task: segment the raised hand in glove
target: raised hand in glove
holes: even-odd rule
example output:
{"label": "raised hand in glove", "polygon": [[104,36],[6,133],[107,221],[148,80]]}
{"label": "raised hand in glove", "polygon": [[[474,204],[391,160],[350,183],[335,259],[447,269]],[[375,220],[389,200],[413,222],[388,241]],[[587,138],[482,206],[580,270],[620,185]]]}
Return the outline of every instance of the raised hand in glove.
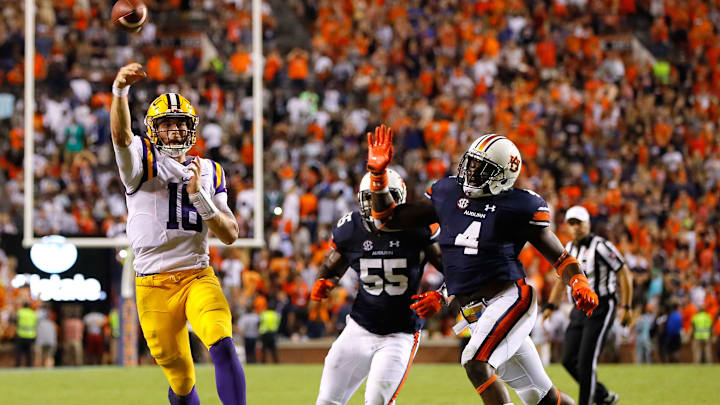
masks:
{"label": "raised hand in glove", "polygon": [[420,318],[426,319],[431,317],[441,310],[444,300],[442,294],[437,291],[431,291],[420,294],[415,294],[411,298],[418,301],[410,305],[411,309],[415,310]]}
{"label": "raised hand in glove", "polygon": [[367,132],[368,144],[368,156],[367,167],[368,171],[374,174],[383,174],[390,163],[392,159],[394,151],[393,144],[393,136],[392,129],[385,126],[386,125],[382,125],[375,128],[374,134]]}
{"label": "raised hand in glove", "polygon": [[320,301],[328,297],[329,291],[336,285],[332,281],[327,279],[323,278],[316,280],[312,288],[311,295],[311,299],[316,301]]}
{"label": "raised hand in glove", "polygon": [[572,289],[572,296],[578,309],[586,313],[589,317],[598,305],[598,296],[591,288],[586,277],[582,274],[576,274],[571,279],[569,283]]}

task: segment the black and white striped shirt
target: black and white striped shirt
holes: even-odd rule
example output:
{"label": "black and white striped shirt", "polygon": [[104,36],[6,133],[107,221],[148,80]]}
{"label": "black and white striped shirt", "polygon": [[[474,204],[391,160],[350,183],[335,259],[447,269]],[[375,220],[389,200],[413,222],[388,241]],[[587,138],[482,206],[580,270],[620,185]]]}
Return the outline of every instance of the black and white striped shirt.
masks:
{"label": "black and white striped shirt", "polygon": [[590,234],[578,242],[572,241],[567,244],[565,248],[569,253],[579,261],[581,268],[588,279],[590,285],[600,298],[607,297],[615,297],[617,289],[617,279],[616,274],[625,263],[625,259],[615,246],[604,238],[593,234]]}

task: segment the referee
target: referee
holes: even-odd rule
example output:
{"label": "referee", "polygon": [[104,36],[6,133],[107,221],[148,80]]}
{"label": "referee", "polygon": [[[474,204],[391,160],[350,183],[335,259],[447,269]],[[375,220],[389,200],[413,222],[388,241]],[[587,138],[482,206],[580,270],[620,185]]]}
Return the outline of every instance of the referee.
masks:
{"label": "referee", "polygon": [[[597,363],[607,331],[611,328],[618,308],[623,325],[630,321],[630,311],[632,299],[632,277],[623,257],[614,245],[605,239],[590,232],[590,217],[588,212],[583,206],[572,206],[566,213],[565,220],[573,230],[574,240],[565,246],[568,253],[577,258],[591,285],[599,298],[599,305],[589,317],[574,307],[571,313],[569,326],[566,331],[564,343],[563,365],[572,377],[580,384],[579,405],[590,405],[594,403],[601,405],[613,405],[619,401],[619,395],[607,389],[602,383],[598,382],[596,373]],[[543,315],[545,319],[556,308],[563,295],[563,284],[559,282],[554,285]],[[620,293],[619,303],[616,295],[618,282]]]}

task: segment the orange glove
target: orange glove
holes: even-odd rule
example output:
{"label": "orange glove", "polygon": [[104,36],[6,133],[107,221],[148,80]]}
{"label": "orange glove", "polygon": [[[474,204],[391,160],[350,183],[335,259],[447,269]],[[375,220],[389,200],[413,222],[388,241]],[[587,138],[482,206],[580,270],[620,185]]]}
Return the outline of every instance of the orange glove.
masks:
{"label": "orange glove", "polygon": [[585,275],[581,274],[576,274],[571,279],[569,283],[572,289],[572,296],[576,303],[576,307],[580,310],[586,313],[589,317],[598,305],[598,296],[591,288]]}
{"label": "orange glove", "polygon": [[444,300],[442,294],[437,291],[431,291],[420,294],[413,295],[411,298],[418,301],[410,305],[410,308],[416,311],[421,319],[426,319],[431,317],[441,310]]}
{"label": "orange glove", "polygon": [[316,280],[313,286],[311,293],[311,299],[316,301],[320,301],[328,297],[329,290],[335,287],[335,283],[327,279],[323,278]]}
{"label": "orange glove", "polygon": [[393,141],[393,136],[392,129],[385,126],[386,125],[382,125],[375,128],[374,135],[369,132],[367,133],[368,143],[368,154],[367,169],[372,173],[378,175],[383,174],[393,158],[394,150],[392,143]]}

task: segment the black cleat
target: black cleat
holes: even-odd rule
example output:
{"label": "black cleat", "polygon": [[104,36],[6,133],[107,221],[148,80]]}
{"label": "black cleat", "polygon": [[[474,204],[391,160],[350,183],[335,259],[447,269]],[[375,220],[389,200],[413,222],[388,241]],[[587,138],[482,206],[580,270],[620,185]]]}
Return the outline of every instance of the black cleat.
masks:
{"label": "black cleat", "polygon": [[618,403],[619,401],[619,396],[616,392],[608,391],[608,393],[601,403],[600,405],[614,405]]}

